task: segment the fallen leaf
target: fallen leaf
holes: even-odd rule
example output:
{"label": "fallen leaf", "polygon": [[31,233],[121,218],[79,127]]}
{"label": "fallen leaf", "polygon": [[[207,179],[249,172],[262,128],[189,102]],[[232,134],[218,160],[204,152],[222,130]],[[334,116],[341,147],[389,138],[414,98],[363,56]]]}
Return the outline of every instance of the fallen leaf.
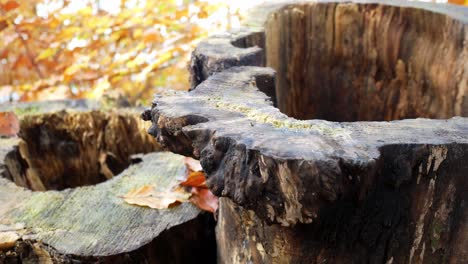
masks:
{"label": "fallen leaf", "polygon": [[207,211],[214,213],[217,210],[218,206],[218,197],[213,194],[209,189],[205,188],[199,188],[193,187],[191,191],[192,195],[189,200],[195,205],[201,209]]}
{"label": "fallen leaf", "polygon": [[19,120],[17,116],[12,112],[0,112],[0,137],[10,137],[14,136],[18,133],[20,128],[19,124]]}
{"label": "fallen leaf", "polygon": [[218,199],[207,187],[206,182],[206,178],[205,174],[202,170],[201,165],[199,161],[189,157],[185,157],[184,162],[188,170],[188,174],[187,179],[179,184],[180,186],[187,187],[192,187],[190,190],[191,194],[190,201],[200,209],[214,213],[218,207]]}
{"label": "fallen leaf", "polygon": [[202,171],[203,170],[201,165],[199,161],[194,159],[190,157],[185,157],[184,162],[189,171],[189,175],[192,172]]}
{"label": "fallen leaf", "polygon": [[180,183],[181,186],[196,187],[207,188],[206,183],[206,178],[204,172],[200,171],[194,171],[196,172],[191,172],[188,176],[186,180]]}
{"label": "fallen leaf", "polygon": [[8,232],[0,232],[0,250],[7,250],[15,246],[16,241],[21,237],[15,232],[10,231]]}
{"label": "fallen leaf", "polygon": [[128,193],[122,197],[126,203],[136,205],[142,206],[146,206],[155,209],[164,209],[173,207],[179,205],[179,204],[188,200],[190,195],[189,193],[179,192],[174,191],[168,192],[159,192],[155,190],[155,186],[151,185],[145,185],[137,189],[132,190]]}

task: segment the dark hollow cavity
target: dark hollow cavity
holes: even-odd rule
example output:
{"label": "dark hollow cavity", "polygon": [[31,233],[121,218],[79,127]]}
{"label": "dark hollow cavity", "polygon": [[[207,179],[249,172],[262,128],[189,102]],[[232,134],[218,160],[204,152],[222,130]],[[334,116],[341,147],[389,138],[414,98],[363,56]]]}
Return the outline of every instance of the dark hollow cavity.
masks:
{"label": "dark hollow cavity", "polygon": [[366,4],[361,5],[328,3],[326,4],[301,4],[288,6],[270,15],[265,28],[266,65],[276,70],[276,89],[277,105],[282,112],[297,119],[324,119],[332,121],[370,121],[393,120],[422,117],[436,119],[444,119],[456,116],[468,116],[467,75],[462,73],[466,66],[467,54],[464,42],[466,31],[463,23],[448,16],[424,10],[409,10],[412,8]]}
{"label": "dark hollow cavity", "polygon": [[72,113],[64,112],[27,116],[20,122],[20,140],[18,145],[14,147],[12,151],[6,155],[5,162],[6,169],[3,176],[11,180],[18,185],[35,191],[58,190],[96,184],[103,182],[120,173],[132,163],[132,155],[139,153],[146,153],[160,149],[153,138],[147,135],[145,125],[139,118],[138,114],[124,113],[105,113],[97,111],[92,112]]}

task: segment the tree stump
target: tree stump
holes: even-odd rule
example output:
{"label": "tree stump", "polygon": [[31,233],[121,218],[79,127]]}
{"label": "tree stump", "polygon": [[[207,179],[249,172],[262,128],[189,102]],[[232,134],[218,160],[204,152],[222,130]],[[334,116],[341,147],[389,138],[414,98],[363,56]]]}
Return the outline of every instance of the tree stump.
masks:
{"label": "tree stump", "polygon": [[316,1],[304,3],[277,3],[256,9],[254,17],[244,29],[215,36],[199,44],[191,58],[192,90],[155,97],[151,110],[145,111],[142,117],[153,122],[149,132],[171,151],[199,159],[207,176],[208,185],[216,195],[221,196],[217,231],[219,263],[468,263],[468,247],[468,117],[468,8],[427,3],[395,1]]}
{"label": "tree stump", "polygon": [[52,103],[37,103],[5,107],[20,115],[20,137],[0,139],[0,263],[170,263],[197,263],[201,261],[213,263],[215,259],[215,241],[212,217],[189,203],[184,203],[173,208],[160,210],[126,204],[121,197],[132,189],[155,184],[160,191],[168,190],[178,184],[178,178],[185,175],[186,171],[182,156],[166,152],[160,152],[161,148],[145,131],[146,127],[139,117],[140,109],[125,109],[100,111],[88,109],[103,107],[89,102],[64,101]]}

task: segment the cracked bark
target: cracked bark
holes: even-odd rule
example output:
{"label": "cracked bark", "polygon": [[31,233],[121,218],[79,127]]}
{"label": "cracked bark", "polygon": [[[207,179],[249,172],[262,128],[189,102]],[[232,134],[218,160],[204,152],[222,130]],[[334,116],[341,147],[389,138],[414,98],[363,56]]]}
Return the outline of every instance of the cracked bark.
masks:
{"label": "cracked bark", "polygon": [[[198,158],[207,174],[209,188],[222,197],[217,228],[219,263],[400,263],[465,263],[468,259],[468,240],[467,185],[468,125],[467,68],[468,8],[427,3],[383,0],[379,1],[322,1],[307,3],[284,2],[268,4],[254,10],[240,39],[249,39],[248,34],[256,35],[248,42],[239,41],[239,31],[217,36],[200,43],[194,53],[193,65],[202,65],[192,72],[192,91],[156,97],[151,108],[143,116],[153,124],[149,131],[169,150]],[[250,60],[252,53],[263,60]]]}

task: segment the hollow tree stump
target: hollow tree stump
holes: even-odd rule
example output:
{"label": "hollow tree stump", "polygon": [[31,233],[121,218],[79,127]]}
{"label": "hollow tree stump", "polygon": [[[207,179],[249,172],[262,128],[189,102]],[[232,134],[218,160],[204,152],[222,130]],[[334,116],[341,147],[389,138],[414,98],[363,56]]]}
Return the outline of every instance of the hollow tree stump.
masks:
{"label": "hollow tree stump", "polygon": [[276,3],[259,8],[247,28],[215,36],[199,44],[191,58],[192,91],[156,97],[151,108],[142,115],[153,124],[149,131],[170,151],[199,158],[207,176],[209,186],[215,194],[221,196],[217,234],[219,263],[464,263],[468,262],[468,108],[468,8],[417,2],[389,1],[363,1],[357,2],[318,1],[298,4]]}
{"label": "hollow tree stump", "polygon": [[160,191],[170,190],[187,173],[182,156],[166,152],[156,152],[162,149],[145,131],[145,126],[138,116],[141,110],[130,108],[126,109],[99,111],[100,105],[85,101],[42,102],[4,107],[0,110],[14,110],[20,117],[20,137],[0,138],[0,263],[196,263],[200,261],[213,262],[215,258],[215,249],[212,217],[189,203],[185,203],[170,209],[159,210],[126,204],[120,196],[144,185],[156,185]]}

